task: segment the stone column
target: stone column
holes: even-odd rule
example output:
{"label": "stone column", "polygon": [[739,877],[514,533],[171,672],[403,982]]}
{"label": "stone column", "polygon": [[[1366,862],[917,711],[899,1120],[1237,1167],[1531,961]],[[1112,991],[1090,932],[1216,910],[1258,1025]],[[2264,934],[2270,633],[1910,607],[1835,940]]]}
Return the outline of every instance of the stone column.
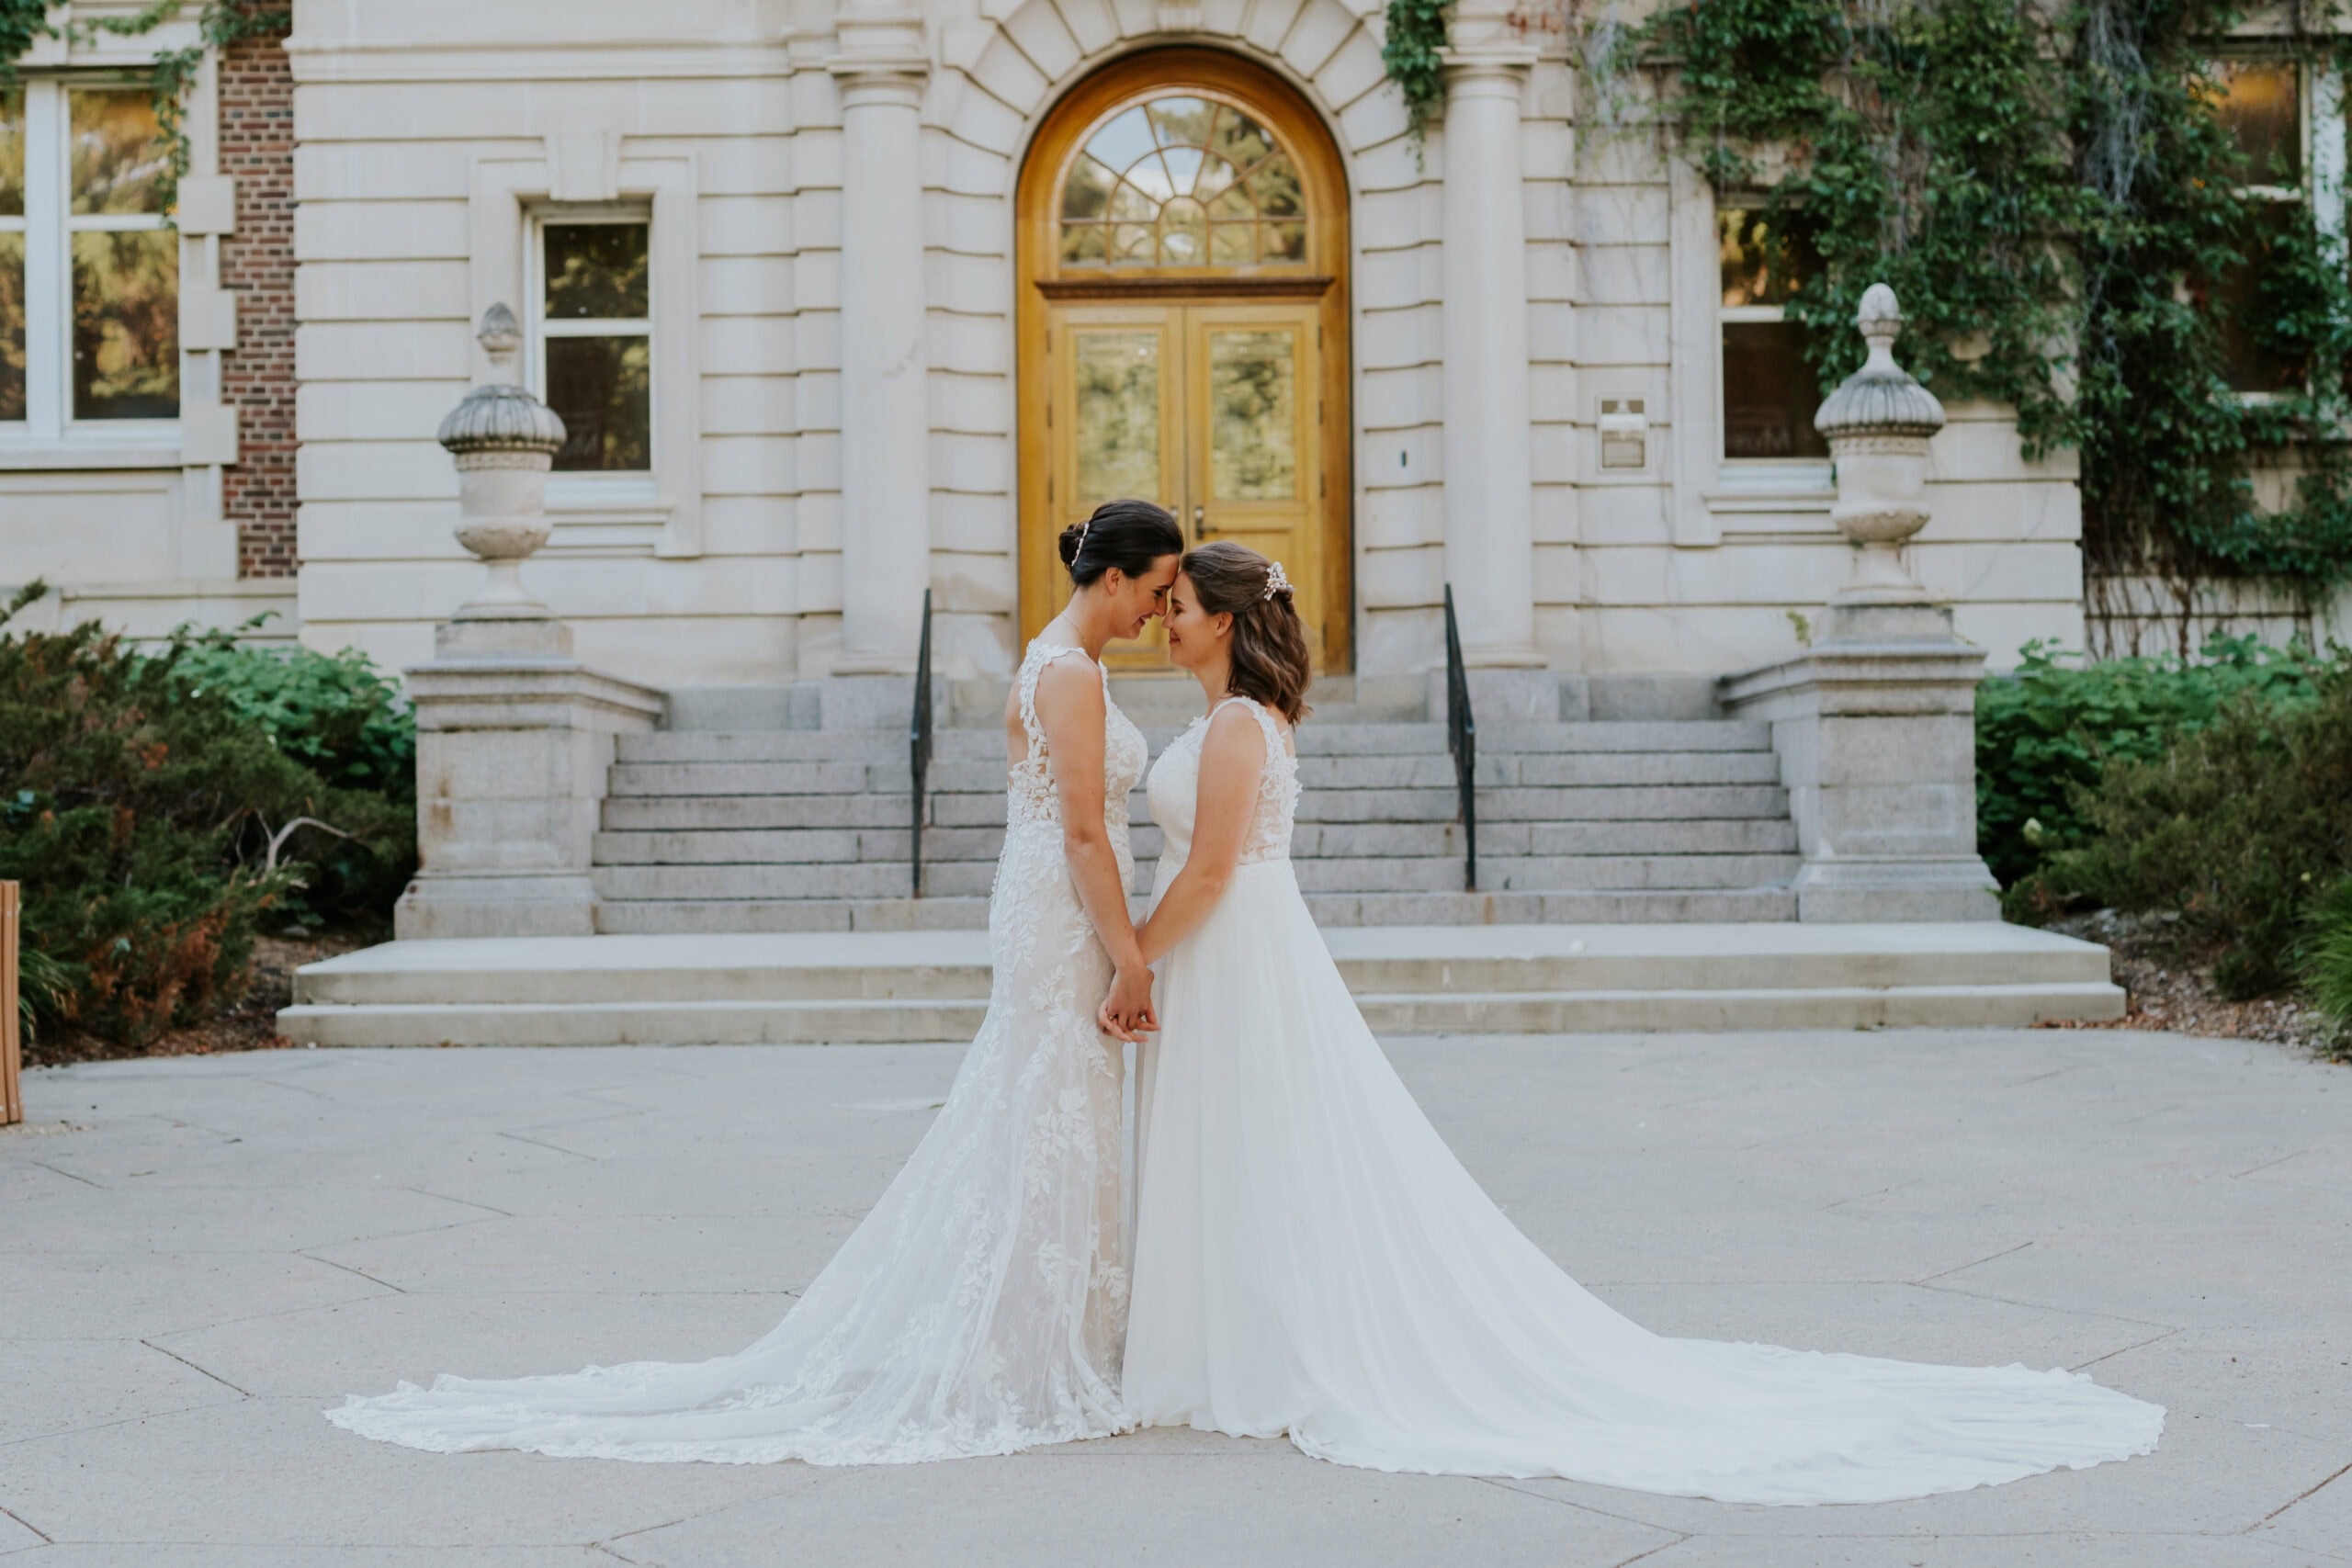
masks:
{"label": "stone column", "polygon": [[928,402],[923,236],[921,208],[920,104],[928,66],[921,15],[885,0],[850,0],[836,23],[841,51],[828,64],[840,91],[843,137],[840,268],[842,640],[834,674],[904,674],[915,669],[922,590],[929,581]]}
{"label": "stone column", "polygon": [[1446,53],[1447,98],[1442,127],[1442,343],[1444,563],[1455,596],[1465,663],[1474,668],[1534,668],[1546,663],[1534,640],[1529,333],[1521,134],[1523,86],[1536,51],[1506,37]]}
{"label": "stone column", "polygon": [[[571,631],[523,587],[519,568],[549,536],[542,495],[552,456],[565,439],[562,421],[525,389],[501,378],[474,389],[441,425],[440,439],[454,457],[461,479],[458,539],[490,566],[485,588],[435,629],[435,659],[405,672],[417,719],[419,872],[395,907],[395,933],[401,939],[592,934],[595,929],[590,852],[617,733],[651,729],[662,710],[660,692],[589,669],[572,657]],[[511,310],[498,304],[486,312],[480,338],[499,378],[506,375],[521,338]]]}
{"label": "stone column", "polygon": [[1830,445],[1838,491],[1831,516],[1856,548],[1855,572],[1824,613],[1822,637],[1799,659],[1726,678],[1721,698],[1734,716],[1770,721],[1804,860],[1794,884],[1803,921],[1944,920],[1997,919],[1997,884],[1976,851],[1973,703],[1985,653],[1954,637],[1950,608],[1935,604],[1902,560],[1901,545],[1928,522],[1925,486],[1929,436],[1945,423],[1940,403],[1892,359],[1902,321],[1894,294],[1882,283],[1865,292],[1857,321],[1871,347],[1867,364],[1829,396],[1815,422]]}

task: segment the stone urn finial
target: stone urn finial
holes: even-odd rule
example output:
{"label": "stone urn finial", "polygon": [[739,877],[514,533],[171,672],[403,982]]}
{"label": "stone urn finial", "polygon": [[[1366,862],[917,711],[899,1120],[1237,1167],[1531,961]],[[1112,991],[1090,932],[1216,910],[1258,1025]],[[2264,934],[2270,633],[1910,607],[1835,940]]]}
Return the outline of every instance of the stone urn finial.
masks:
{"label": "stone urn finial", "polygon": [[563,420],[530,392],[508,378],[522,338],[514,315],[504,303],[495,303],[485,311],[478,336],[492,363],[493,379],[472,389],[440,424],[436,438],[453,457],[460,482],[460,521],[455,531],[458,542],[487,564],[490,577],[482,591],[454,613],[454,620],[531,620],[549,617],[548,607],[530,596],[519,580],[519,564],[547,542],[550,530],[544,510],[544,489],[553,457],[567,438]]}
{"label": "stone urn finial", "polygon": [[1928,522],[1925,486],[1929,437],[1943,426],[1946,415],[1939,400],[1895,362],[1892,349],[1904,323],[1898,302],[1891,288],[1878,282],[1865,290],[1856,323],[1869,345],[1866,363],[1831,392],[1815,415],[1815,427],[1826,439],[1835,467],[1837,491],[1831,520],[1861,550],[1853,577],[1832,596],[1831,605],[1925,605],[1928,592],[1904,567],[1900,547]]}

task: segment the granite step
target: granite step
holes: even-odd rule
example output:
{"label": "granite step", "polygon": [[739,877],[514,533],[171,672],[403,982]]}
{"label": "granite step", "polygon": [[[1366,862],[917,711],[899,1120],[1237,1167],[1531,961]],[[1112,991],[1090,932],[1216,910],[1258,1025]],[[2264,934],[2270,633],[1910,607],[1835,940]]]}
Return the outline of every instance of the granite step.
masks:
{"label": "granite step", "polygon": [[[1773,923],[1696,925],[1402,926],[1329,932],[1333,958],[1374,1030],[1412,1033],[2006,1025],[2120,1017],[2124,996],[2109,980],[2106,950],[2083,942],[1996,923],[1845,927]],[[278,1026],[291,1040],[322,1045],[894,1043],[969,1039],[985,1010],[989,982],[986,935],[976,931],[828,932],[397,942],[303,967]]]}
{"label": "granite step", "polygon": [[[1319,925],[1328,930],[1364,926],[1420,925],[1471,926],[1552,923],[1662,924],[1786,921],[1796,918],[1796,896],[1785,887],[1723,889],[1374,894],[1309,894],[1305,900]],[[772,932],[986,929],[989,901],[982,896],[906,897],[902,886],[899,896],[866,899],[684,900],[632,899],[603,903],[596,915],[599,931],[622,934]],[[1130,901],[1137,919],[1145,910],[1140,894]]]}

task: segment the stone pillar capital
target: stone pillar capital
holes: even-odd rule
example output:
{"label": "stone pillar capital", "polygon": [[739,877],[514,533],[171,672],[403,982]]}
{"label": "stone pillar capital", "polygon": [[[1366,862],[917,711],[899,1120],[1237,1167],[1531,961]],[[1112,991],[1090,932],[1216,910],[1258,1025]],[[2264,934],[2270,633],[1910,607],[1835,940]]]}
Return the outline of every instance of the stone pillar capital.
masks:
{"label": "stone pillar capital", "polygon": [[1539,53],[1531,46],[1491,46],[1466,50],[1445,49],[1440,51],[1441,69],[1446,82],[1450,99],[1469,96],[1506,96],[1517,101]]}
{"label": "stone pillar capital", "polygon": [[851,4],[841,12],[834,26],[840,50],[827,62],[827,70],[842,83],[845,97],[854,91],[872,101],[916,102],[931,66],[921,13],[912,7],[884,4]]}

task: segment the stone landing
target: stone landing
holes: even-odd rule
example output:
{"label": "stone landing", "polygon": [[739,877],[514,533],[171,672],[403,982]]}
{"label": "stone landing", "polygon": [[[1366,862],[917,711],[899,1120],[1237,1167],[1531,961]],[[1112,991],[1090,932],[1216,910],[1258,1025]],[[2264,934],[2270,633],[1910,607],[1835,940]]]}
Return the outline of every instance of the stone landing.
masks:
{"label": "stone landing", "polygon": [[[1374,1029],[1384,1033],[1431,1034],[1921,1026],[1968,1027],[2120,1018],[2125,1005],[2101,946],[1996,922],[1808,925],[1784,921],[1644,925],[1386,926],[1327,929],[1326,939]],[[278,1026],[294,1042],[325,1046],[686,1043],[886,1043],[969,1040],[985,1009],[989,982],[984,931],[937,931],[519,938],[392,942],[303,967]]]}

